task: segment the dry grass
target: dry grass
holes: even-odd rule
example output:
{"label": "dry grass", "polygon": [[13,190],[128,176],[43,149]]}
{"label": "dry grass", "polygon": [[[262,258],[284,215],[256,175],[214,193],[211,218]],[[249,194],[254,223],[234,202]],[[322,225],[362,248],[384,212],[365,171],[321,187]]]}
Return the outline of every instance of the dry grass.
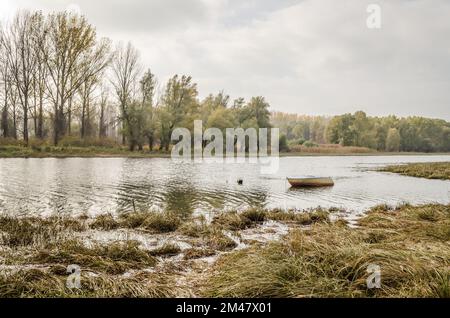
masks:
{"label": "dry grass", "polygon": [[[352,229],[341,223],[322,223],[314,224],[309,231],[295,230],[290,233],[285,241],[273,243],[264,248],[256,247],[231,253],[222,257],[212,271],[203,288],[203,296],[210,297],[397,297],[450,297],[450,247],[449,243],[450,223],[450,206],[431,205],[420,207],[405,206],[393,211],[384,210],[379,208],[360,221],[358,229]],[[382,288],[378,290],[367,290],[366,280],[368,276],[366,270],[370,263],[381,266]]]}
{"label": "dry grass", "polygon": [[316,223],[325,222],[330,222],[329,216],[330,212],[322,209],[318,209],[308,212],[303,212],[301,213],[293,211],[289,211],[287,212],[279,210],[274,210],[266,212],[266,218],[274,221],[285,222],[292,222],[296,224],[307,226]]}
{"label": "dry grass", "polygon": [[216,216],[213,221],[213,225],[223,229],[234,231],[245,230],[245,229],[254,227],[268,220],[293,223],[305,226],[320,222],[329,222],[329,211],[318,209],[312,211],[306,212],[274,210],[264,210],[255,208],[243,212],[243,213],[234,212],[222,213]]}
{"label": "dry grass", "polygon": [[189,260],[203,258],[213,256],[217,254],[214,250],[206,248],[193,248],[185,251],[184,258],[185,260]]}
{"label": "dry grass", "polygon": [[[329,211],[319,209],[303,213],[253,209],[239,213],[220,213],[210,225],[202,218],[183,221],[172,213],[132,213],[116,218],[110,215],[99,216],[93,220],[62,218],[17,218],[0,217],[0,229],[3,244],[0,254],[1,263],[15,269],[2,270],[0,274],[0,297],[176,297],[188,287],[177,287],[176,281],[180,268],[173,271],[169,265],[151,274],[142,270],[156,268],[157,257],[167,257],[181,254],[180,247],[171,243],[151,251],[143,250],[137,241],[117,243],[85,245],[72,234],[89,228],[108,231],[124,228],[141,230],[148,235],[163,233],[188,236],[194,248],[184,251],[184,266],[191,264],[190,260],[212,256],[224,252],[205,278],[196,282],[193,294],[208,297],[450,297],[450,206],[432,205],[417,207],[405,205],[395,209],[379,205],[358,222],[358,228],[350,228],[343,222],[330,222]],[[235,251],[237,244],[227,233],[239,236],[239,231],[257,226],[269,219],[290,224],[293,229],[283,240],[265,245],[258,244],[243,250]],[[82,267],[82,290],[69,290],[64,286],[68,275],[66,269],[71,263]],[[369,291],[366,286],[368,264],[381,265],[382,277],[382,289]]]}
{"label": "dry grass", "polygon": [[148,231],[152,233],[166,233],[175,232],[180,226],[182,222],[181,218],[174,213],[170,212],[134,212],[130,213],[124,214],[117,219],[110,214],[100,215],[96,217],[90,225],[90,228],[107,231],[114,230],[119,228],[134,229],[139,229]]}
{"label": "dry grass", "polygon": [[181,253],[181,249],[178,245],[167,243],[162,246],[158,248],[151,251],[150,250],[150,255],[157,257],[168,257],[175,256]]}
{"label": "dry grass", "polygon": [[167,276],[147,273],[134,276],[129,278],[100,275],[95,277],[82,274],[80,289],[68,289],[66,286],[67,274],[61,276],[37,269],[34,269],[25,271],[24,270],[13,273],[0,273],[0,297],[5,298],[82,298],[104,298],[108,297],[125,298],[162,298],[175,297],[177,293],[173,280]]}
{"label": "dry grass", "polygon": [[210,249],[218,251],[228,251],[232,250],[237,247],[237,243],[229,237],[221,230],[216,228],[212,228],[205,237],[207,247]]}
{"label": "dry grass", "polygon": [[76,264],[85,269],[116,275],[122,274],[131,269],[140,269],[152,267],[156,264],[156,260],[147,252],[139,248],[139,242],[130,241],[123,243],[114,243],[107,245],[97,245],[90,247],[86,247],[81,242],[73,240],[60,243],[48,249],[38,251],[29,261],[35,264],[62,264],[67,266],[71,264]]}
{"label": "dry grass", "polygon": [[182,223],[180,217],[175,214],[171,212],[138,212],[122,215],[122,216],[118,226],[126,228],[134,229],[138,228],[145,229],[153,233],[167,233],[176,231]]}
{"label": "dry grass", "polygon": [[377,151],[372,149],[361,147],[346,147],[338,145],[332,144],[323,144],[312,147],[309,147],[301,145],[290,145],[289,147],[291,152],[297,153],[320,154],[365,154],[376,153]]}
{"label": "dry grass", "polygon": [[92,223],[90,224],[90,228],[99,230],[103,230],[108,231],[117,229],[120,225],[114,218],[111,214],[107,214],[105,215],[101,215],[96,217]]}
{"label": "dry grass", "polygon": [[84,222],[76,219],[61,217],[53,217],[45,219],[32,217],[24,218],[15,218],[8,216],[0,216],[0,222],[1,240],[2,244],[12,248],[15,248],[34,245],[44,245],[57,240],[66,234],[66,232],[80,232],[85,230]]}
{"label": "dry grass", "polygon": [[432,179],[450,180],[450,162],[446,162],[442,163],[417,163],[404,165],[390,166],[381,169],[381,171],[388,172],[396,173],[408,176]]}
{"label": "dry grass", "polygon": [[207,222],[203,218],[199,220],[192,220],[184,222],[179,228],[178,230],[181,234],[194,238],[199,238],[207,234],[211,226],[207,224]]}

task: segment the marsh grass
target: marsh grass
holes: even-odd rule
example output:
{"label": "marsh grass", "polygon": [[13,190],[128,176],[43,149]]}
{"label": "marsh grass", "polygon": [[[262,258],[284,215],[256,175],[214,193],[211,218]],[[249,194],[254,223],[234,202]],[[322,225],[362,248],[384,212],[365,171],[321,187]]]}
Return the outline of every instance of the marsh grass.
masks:
{"label": "marsh grass", "polygon": [[27,298],[31,297],[36,298],[102,298],[111,297],[134,298],[162,298],[175,297],[178,293],[172,278],[160,274],[142,273],[129,278],[102,275],[96,276],[88,276],[82,273],[81,282],[81,289],[68,289],[66,286],[67,275],[59,275],[36,269],[26,271],[24,270],[13,273],[8,273],[2,272],[0,275],[0,297],[5,298]]}
{"label": "marsh grass", "polygon": [[168,233],[176,231],[181,224],[181,220],[178,216],[173,213],[151,213],[145,220],[142,226],[146,229],[156,233]]}
{"label": "marsh grass", "polygon": [[[344,221],[330,222],[329,211],[321,209],[305,212],[252,209],[247,211],[217,214],[210,224],[203,217],[184,220],[172,213],[135,212],[115,218],[111,215],[101,215],[92,220],[83,218],[18,218],[0,217],[1,244],[0,257],[2,264],[16,269],[0,272],[0,297],[174,297],[195,285],[194,295],[209,297],[450,297],[450,206],[430,205],[415,207],[406,204],[396,208],[383,205],[375,208],[359,221],[356,228],[349,228]],[[175,244],[166,244],[152,251],[145,250],[135,241],[100,244],[83,242],[74,232],[81,232],[90,228],[105,231],[125,229],[142,231],[144,235],[167,234],[186,238],[193,247],[183,252]],[[242,250],[235,250],[237,243],[233,238],[240,235],[239,231],[255,227],[269,220],[290,224],[291,232],[280,241],[254,245]],[[198,277],[192,286],[177,287],[175,280],[181,267],[191,264],[190,260],[208,257],[221,254],[213,268],[205,268],[207,276]],[[67,265],[81,265],[83,278],[81,290],[68,290],[65,286]],[[368,290],[366,284],[368,264],[380,264],[382,272],[382,289]],[[182,266],[173,271],[168,267],[159,272],[156,257],[169,257],[183,253]],[[158,271],[150,274],[146,270],[151,268]]]}
{"label": "marsh grass", "polygon": [[181,218],[174,213],[170,212],[135,212],[122,215],[119,223],[119,227],[134,229],[141,228],[149,231],[153,233],[168,233],[176,231],[182,223]]}
{"label": "marsh grass", "polygon": [[207,224],[206,220],[203,218],[199,219],[196,219],[184,222],[181,224],[178,230],[182,235],[184,235],[188,236],[192,238],[199,238],[207,234],[208,233],[211,226]]}
{"label": "marsh grass", "polygon": [[224,234],[223,230],[215,228],[212,228],[207,234],[205,237],[207,247],[210,249],[218,251],[228,251],[232,250],[237,247],[237,243],[228,236]]}
{"label": "marsh grass", "polygon": [[209,257],[213,256],[217,254],[217,252],[211,249],[207,248],[192,248],[187,250],[186,250],[184,254],[184,259],[187,260],[199,259],[202,258]]}
{"label": "marsh grass", "polygon": [[92,229],[108,231],[117,229],[120,225],[114,218],[111,214],[108,214],[104,215],[98,215],[90,225],[91,230]]}
{"label": "marsh grass", "polygon": [[261,209],[253,208],[255,209],[250,209],[242,213],[242,218],[248,219],[250,222],[255,223],[261,223],[265,222],[267,218],[267,212]]}
{"label": "marsh grass", "polygon": [[390,166],[380,169],[380,171],[396,173],[408,176],[432,179],[450,180],[450,162],[445,162],[441,163],[418,163],[403,165],[398,165]]}
{"label": "marsh grass", "polygon": [[274,210],[266,212],[268,217],[266,218],[274,221],[285,222],[292,222],[301,225],[307,226],[315,223],[326,222],[330,222],[329,216],[331,212],[321,209],[317,209],[312,211],[306,212],[301,212],[289,211],[287,212],[278,210]]}
{"label": "marsh grass", "polygon": [[106,245],[95,245],[91,247],[87,247],[77,240],[60,243],[48,249],[38,251],[29,261],[39,264],[63,264],[65,265],[76,264],[86,269],[112,274],[122,274],[131,269],[141,269],[155,266],[156,260],[146,251],[140,249],[138,242],[133,241],[129,241],[122,243],[114,243]]}
{"label": "marsh grass", "polygon": [[217,227],[233,231],[243,230],[252,226],[256,225],[256,222],[253,222],[242,214],[234,211],[232,212],[222,213],[214,217],[212,224]]}
{"label": "marsh grass", "polygon": [[167,243],[162,246],[153,250],[150,251],[149,254],[156,257],[160,256],[161,257],[168,257],[175,256],[181,253],[181,248],[177,245],[175,244]]}
{"label": "marsh grass", "polygon": [[322,209],[318,209],[311,211],[302,212],[294,211],[270,210],[256,209],[251,209],[241,213],[235,212],[221,213],[214,218],[213,223],[215,225],[222,228],[233,231],[239,231],[254,227],[268,220],[271,220],[281,222],[288,222],[306,226],[314,223],[325,222],[330,222],[329,216],[330,212]]}
{"label": "marsh grass", "polygon": [[[318,223],[313,225],[310,230],[292,230],[284,242],[275,242],[263,248],[255,247],[230,253],[221,257],[206,280],[201,294],[206,297],[449,297],[450,251],[448,232],[450,227],[450,206],[429,205],[421,207],[406,206],[393,210],[374,210],[359,222],[359,228],[353,229],[339,223]],[[378,290],[367,290],[366,280],[368,276],[366,269],[371,264],[381,265],[382,277],[382,288]],[[445,235],[436,235],[437,231]]]}
{"label": "marsh grass", "polygon": [[0,227],[2,244],[12,248],[35,245],[44,245],[50,242],[60,239],[67,232],[81,232],[85,230],[85,224],[80,220],[62,217],[53,217],[44,219],[31,217],[25,218],[16,218],[8,216],[0,216]]}

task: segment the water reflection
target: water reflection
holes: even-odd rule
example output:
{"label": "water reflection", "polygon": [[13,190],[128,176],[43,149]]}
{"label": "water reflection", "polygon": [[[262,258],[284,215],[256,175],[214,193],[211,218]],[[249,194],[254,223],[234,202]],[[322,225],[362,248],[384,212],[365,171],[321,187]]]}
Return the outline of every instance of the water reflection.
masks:
{"label": "water reflection", "polygon": [[[185,216],[196,213],[245,208],[251,206],[290,208],[302,209],[320,206],[325,207],[341,207],[356,213],[380,203],[395,204],[404,202],[419,203],[433,202],[448,203],[450,199],[450,182],[412,178],[367,170],[391,163],[436,161],[450,161],[450,156],[408,156],[404,157],[320,157],[280,158],[280,170],[276,175],[264,176],[260,174],[260,167],[255,164],[237,164],[229,165],[215,164],[175,163],[168,159],[0,159],[0,213],[23,214],[78,214],[121,213],[135,210],[167,209]],[[290,188],[286,180],[287,175],[311,175],[334,176],[336,184],[332,188],[300,189]],[[236,183],[241,177],[244,181],[243,186]]]}

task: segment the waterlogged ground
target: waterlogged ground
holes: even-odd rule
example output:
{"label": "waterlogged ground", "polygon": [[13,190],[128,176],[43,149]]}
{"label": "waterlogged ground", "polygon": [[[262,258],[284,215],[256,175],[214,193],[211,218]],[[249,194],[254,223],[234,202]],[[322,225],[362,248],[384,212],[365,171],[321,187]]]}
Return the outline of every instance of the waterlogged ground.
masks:
{"label": "waterlogged ground", "polygon": [[[288,297],[379,296],[450,297],[450,264],[449,181],[408,177],[376,170],[387,165],[413,162],[450,161],[450,156],[402,157],[340,157],[282,158],[279,173],[271,176],[261,176],[259,167],[254,165],[214,165],[176,164],[167,159],[16,159],[0,160],[0,297],[15,297]],[[323,189],[290,189],[285,180],[286,175],[333,175],[336,187]],[[372,263],[383,264],[387,287],[374,294],[365,287],[366,267]],[[77,264],[82,270],[82,289],[73,290],[66,288],[67,266]],[[444,204],[414,207],[403,202]],[[364,211],[379,204],[383,204],[362,219]],[[239,177],[245,181],[241,187],[235,182]]]}
{"label": "waterlogged ground", "polygon": [[[437,162],[450,161],[450,155],[440,156],[373,156],[341,157],[296,157],[280,158],[280,169],[275,175],[262,175],[260,167],[255,164],[215,164],[175,163],[168,159],[93,158],[41,159],[0,159],[0,213],[16,215],[78,215],[86,213],[93,216],[105,213],[119,214],[138,210],[169,210],[178,212],[180,216],[193,215],[208,215],[212,213],[236,209],[241,210],[252,207],[292,209],[325,208],[335,207],[343,209],[349,219],[374,206],[381,204],[397,205],[406,202],[413,204],[436,203],[446,204],[450,202],[450,182],[443,180],[428,180],[375,171],[379,168],[387,165],[417,162]],[[333,188],[313,189],[291,189],[285,177],[305,175],[332,176],[336,184]],[[241,177],[245,183],[241,186],[236,183]]]}
{"label": "waterlogged ground", "polygon": [[[199,282],[221,256],[257,245],[263,246],[286,235],[293,226],[307,227],[318,222],[326,222],[329,215],[327,211],[314,211],[297,214],[278,211],[266,211],[254,209],[241,213],[222,213],[209,220],[193,217],[183,219],[172,213],[133,213],[117,217],[110,215],[102,215],[93,219],[85,216],[40,218],[32,217],[0,217],[0,296],[25,296],[29,291],[35,297],[40,295],[36,289],[42,288],[43,296],[107,296],[96,290],[72,291],[63,286],[46,286],[53,281],[58,285],[68,277],[67,266],[75,264],[81,268],[85,283],[99,284],[116,279],[118,283],[110,292],[115,296],[143,296],[147,297],[172,296],[194,297],[199,296]],[[161,283],[162,278],[165,285],[161,293],[155,290],[162,286],[144,286],[146,281],[150,283],[156,281]],[[45,285],[34,286],[34,282]],[[10,288],[5,286],[17,284]]]}
{"label": "waterlogged ground", "polygon": [[[330,217],[334,211],[317,210],[298,212],[253,209],[238,213],[218,213],[210,222],[202,218],[181,219],[172,213],[133,213],[119,217],[103,215],[93,219],[84,217],[72,218],[0,218],[0,297],[450,297],[450,241],[449,205],[432,205],[417,207],[405,205],[397,208],[381,206],[371,211],[352,228],[344,220]],[[383,279],[381,289],[369,290],[366,284],[368,265],[380,265]],[[68,288],[66,284],[69,274],[66,267],[75,263],[81,268],[79,288]]]}

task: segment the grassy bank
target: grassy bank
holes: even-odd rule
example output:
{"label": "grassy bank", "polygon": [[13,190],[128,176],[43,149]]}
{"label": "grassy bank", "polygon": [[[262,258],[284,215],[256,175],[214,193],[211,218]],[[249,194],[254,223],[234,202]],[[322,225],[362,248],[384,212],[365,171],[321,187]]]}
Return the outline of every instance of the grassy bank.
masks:
{"label": "grassy bank", "polygon": [[332,154],[338,155],[359,154],[370,154],[377,153],[377,150],[367,148],[363,147],[356,147],[344,146],[333,144],[319,144],[315,145],[308,146],[302,145],[289,145],[289,152],[296,153],[300,153],[312,155],[323,154],[321,155]]}
{"label": "grassy bank", "polygon": [[385,167],[380,171],[396,173],[408,176],[432,179],[450,180],[450,162],[446,162],[442,163],[418,163],[403,165],[397,165]]}
{"label": "grassy bank", "polygon": [[[397,210],[390,210],[384,207],[375,209],[359,222],[359,228],[353,229],[340,223],[318,223],[309,230],[294,230],[281,242],[275,242],[264,248],[254,247],[226,255],[218,261],[203,287],[203,295],[207,297],[394,297],[450,297],[450,247],[448,243],[450,239],[450,206],[435,206],[413,207],[405,206]],[[381,266],[382,288],[375,290],[367,289],[366,280],[368,276],[366,270],[371,263]]]}
{"label": "grassy bank", "polygon": [[161,158],[170,157],[169,153],[156,151],[152,152],[147,150],[130,152],[127,148],[117,147],[112,148],[108,147],[100,147],[96,146],[84,147],[56,147],[52,146],[38,147],[6,146],[0,146],[0,158],[66,158],[79,157],[83,158],[108,157],[115,158],[113,157],[124,158]]}
{"label": "grassy bank", "polygon": [[[94,138],[80,139],[72,137],[64,137],[58,146],[54,146],[50,141],[32,139],[27,147],[22,141],[0,138],[0,158],[63,158],[80,157],[84,158],[103,157],[142,158],[166,158],[171,156],[170,152],[155,150],[157,151],[150,151],[147,145],[142,150],[130,151],[128,147],[122,145],[113,140],[107,139],[98,139]],[[281,151],[280,157],[299,156],[376,156],[399,155],[440,155],[437,153],[432,154],[418,153],[395,153],[379,152],[373,149],[358,147],[346,147],[338,145],[332,145],[324,144],[311,147],[302,146],[302,145],[293,146],[287,151]]]}
{"label": "grassy bank", "polygon": [[[231,297],[328,297],[353,296],[357,297],[386,296],[450,297],[449,285],[450,247],[450,206],[432,205],[419,207],[404,206],[396,210],[379,207],[360,220],[357,228],[351,228],[343,221],[330,221],[330,211],[320,209],[304,212],[252,209],[242,212],[219,213],[209,223],[203,218],[183,218],[171,213],[136,212],[119,216],[103,215],[93,218],[83,217],[17,218],[0,216],[0,297],[176,297],[180,296]],[[366,289],[367,265],[380,264],[382,272],[382,289],[374,291]],[[78,264],[82,270],[81,289],[70,290],[65,285],[68,276],[67,265]],[[270,225],[279,224],[288,229],[283,239],[275,242],[275,236],[267,241],[256,239],[262,234],[272,237],[274,230]],[[107,238],[98,241],[92,237]],[[216,264],[211,267],[211,259]]]}
{"label": "grassy bank", "polygon": [[[162,151],[154,151],[150,152],[148,149],[140,151],[130,151],[125,147],[102,147],[98,146],[80,147],[49,146],[41,147],[32,147],[0,145],[0,158],[78,158],[76,157],[86,158],[169,158],[171,153]],[[290,157],[339,156],[377,156],[418,155],[446,155],[441,153],[393,153],[370,151],[352,150],[350,146],[349,149],[332,148],[318,149],[293,150],[289,152],[281,152],[280,157]]]}
{"label": "grassy bank", "polygon": [[[204,218],[192,218],[184,219],[170,212],[140,212],[124,214],[117,217],[107,214],[92,218],[81,216],[77,218],[67,217],[51,217],[47,218],[31,217],[18,218],[7,216],[0,217],[0,297],[171,297],[193,295],[192,288],[185,285],[179,286],[177,282],[194,263],[198,259],[217,256],[221,253],[231,251],[239,245],[227,233],[232,232],[239,236],[238,231],[257,227],[261,223],[272,218],[283,218],[292,223],[309,224],[327,219],[327,215],[325,211],[297,215],[275,211],[250,210],[243,213],[229,213],[219,214],[208,224]],[[73,263],[82,268],[82,288],[74,290],[67,289],[65,285],[68,276],[67,267]],[[91,235],[96,234],[107,237],[120,231],[126,238],[114,237],[110,240],[100,242],[91,239]],[[178,255],[178,263],[167,263],[161,261]],[[151,246],[142,243],[153,242],[155,238],[164,243]],[[131,239],[133,235],[143,238],[144,242]],[[182,249],[178,243],[184,242],[190,246]]]}

